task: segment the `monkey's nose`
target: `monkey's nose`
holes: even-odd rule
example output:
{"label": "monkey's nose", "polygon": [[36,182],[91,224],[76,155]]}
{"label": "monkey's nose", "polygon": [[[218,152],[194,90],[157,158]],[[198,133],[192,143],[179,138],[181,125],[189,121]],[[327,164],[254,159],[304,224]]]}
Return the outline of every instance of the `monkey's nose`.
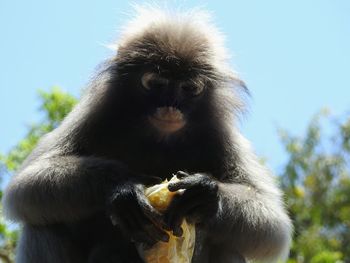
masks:
{"label": "monkey's nose", "polygon": [[181,100],[181,95],[177,89],[168,87],[162,91],[161,98],[161,104],[168,107],[173,107],[178,105],[180,100]]}

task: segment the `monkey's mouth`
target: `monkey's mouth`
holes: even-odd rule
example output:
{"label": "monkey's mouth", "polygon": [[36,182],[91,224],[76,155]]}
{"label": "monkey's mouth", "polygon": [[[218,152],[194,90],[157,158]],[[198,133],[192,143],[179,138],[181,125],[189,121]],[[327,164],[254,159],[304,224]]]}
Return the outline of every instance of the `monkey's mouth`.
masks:
{"label": "monkey's mouth", "polygon": [[163,133],[172,133],[177,131],[181,129],[185,126],[186,122],[182,113],[179,109],[172,107],[159,107],[161,108],[157,108],[154,114],[148,117],[148,118],[150,122],[155,128]]}

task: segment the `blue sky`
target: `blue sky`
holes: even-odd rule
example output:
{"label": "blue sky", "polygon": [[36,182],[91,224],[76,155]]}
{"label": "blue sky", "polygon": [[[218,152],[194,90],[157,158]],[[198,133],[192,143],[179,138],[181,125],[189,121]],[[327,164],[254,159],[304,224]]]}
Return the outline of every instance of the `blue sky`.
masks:
{"label": "blue sky", "polygon": [[[330,0],[256,1],[182,1],[172,5],[184,8],[201,6],[211,11],[218,26],[227,35],[227,45],[233,55],[232,64],[247,83],[253,96],[250,101],[250,112],[242,121],[242,131],[252,141],[257,152],[267,158],[269,164],[275,171],[280,168],[285,158],[277,133],[277,127],[282,127],[296,134],[302,134],[310,118],[322,107],[328,107],[336,114],[343,114],[350,109],[350,1]],[[82,0],[38,1],[0,0],[0,152],[7,152],[26,132],[26,125],[40,120],[37,89],[47,90],[54,85],[58,85],[68,92],[78,96],[99,63],[113,54],[102,45],[117,39],[117,29],[127,18],[126,14],[132,11],[128,1],[96,1]]]}

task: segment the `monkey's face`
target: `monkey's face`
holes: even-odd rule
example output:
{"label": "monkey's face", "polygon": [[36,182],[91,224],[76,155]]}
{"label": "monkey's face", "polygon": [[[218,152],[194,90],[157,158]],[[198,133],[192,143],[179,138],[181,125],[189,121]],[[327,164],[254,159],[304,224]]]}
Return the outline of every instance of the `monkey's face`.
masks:
{"label": "monkey's face", "polygon": [[123,95],[121,99],[125,104],[124,106],[130,116],[126,121],[135,123],[134,128],[138,126],[143,133],[149,131],[153,134],[162,136],[179,135],[193,127],[199,121],[198,114],[202,105],[207,93],[208,86],[201,76],[193,70],[191,71],[186,67],[181,67],[169,63],[165,65],[140,63],[141,65],[126,68],[119,65],[120,70],[118,73],[119,78],[118,82],[123,91]]}
{"label": "monkey's face", "polygon": [[150,71],[146,71],[141,75],[139,86],[143,95],[143,99],[147,102],[145,110],[147,122],[158,132],[164,135],[169,135],[184,129],[190,120],[189,116],[196,102],[201,96],[204,90],[203,84],[202,86],[200,81],[196,83],[193,79],[179,78],[172,71],[161,74]]}

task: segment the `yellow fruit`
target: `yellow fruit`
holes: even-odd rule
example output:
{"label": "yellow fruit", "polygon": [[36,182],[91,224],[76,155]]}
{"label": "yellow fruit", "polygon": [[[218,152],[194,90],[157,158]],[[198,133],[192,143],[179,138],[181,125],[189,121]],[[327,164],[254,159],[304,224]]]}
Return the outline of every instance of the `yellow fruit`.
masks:
{"label": "yellow fruit", "polygon": [[[166,232],[170,235],[169,242],[159,242],[149,249],[144,251],[141,253],[146,263],[190,263],[192,258],[194,249],[195,241],[195,226],[186,222],[184,219],[181,226],[183,231],[183,236],[179,237],[174,236],[171,232]],[[174,182],[178,180],[175,175],[170,181],[166,181],[160,184],[150,187],[145,190],[145,195],[149,200],[153,207],[155,207],[159,212],[164,212],[170,203],[173,197],[177,194],[181,193],[181,190],[174,192],[169,192],[168,187],[169,182]]]}

